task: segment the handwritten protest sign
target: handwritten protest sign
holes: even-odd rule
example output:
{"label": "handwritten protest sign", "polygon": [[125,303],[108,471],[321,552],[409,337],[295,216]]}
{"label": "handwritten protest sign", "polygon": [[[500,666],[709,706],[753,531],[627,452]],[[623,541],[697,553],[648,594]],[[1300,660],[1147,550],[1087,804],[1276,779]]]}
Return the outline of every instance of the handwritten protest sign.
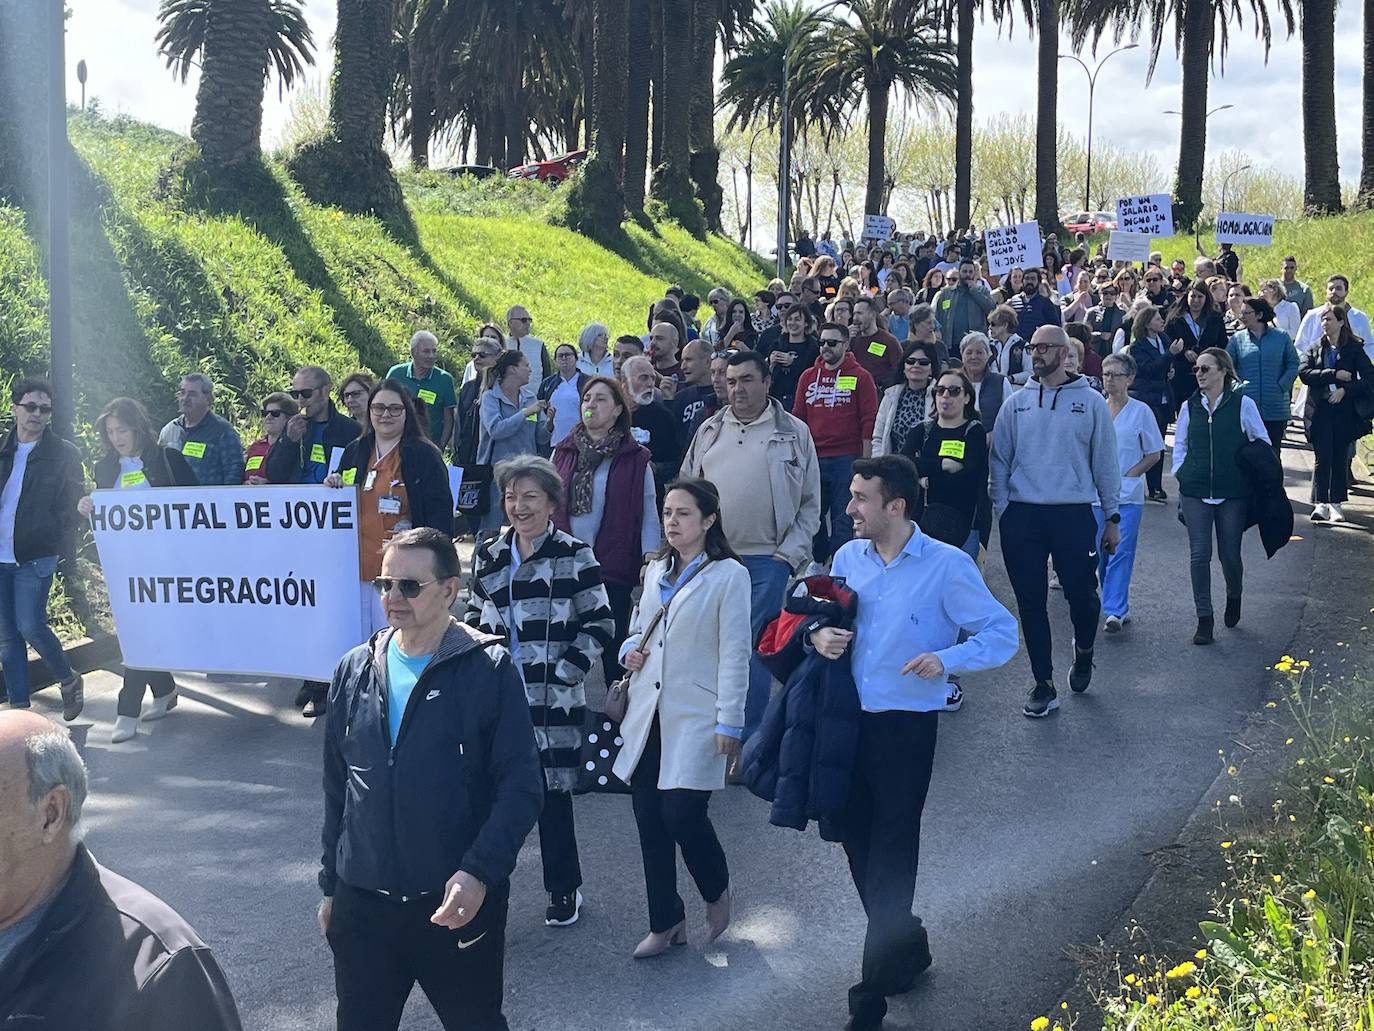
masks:
{"label": "handwritten protest sign", "polygon": [[1216,228],[1217,243],[1246,244],[1272,246],[1275,217],[1270,215],[1238,213],[1223,213],[1218,216]]}
{"label": "handwritten protest sign", "polygon": [[1002,275],[1014,268],[1040,267],[1042,263],[1042,249],[1043,243],[1037,220],[1025,223],[988,229],[985,238],[990,274]]}
{"label": "handwritten protest sign", "polygon": [[1117,198],[1117,231],[1140,234],[1150,237],[1165,237],[1174,235],[1172,215],[1172,199],[1168,193]]}

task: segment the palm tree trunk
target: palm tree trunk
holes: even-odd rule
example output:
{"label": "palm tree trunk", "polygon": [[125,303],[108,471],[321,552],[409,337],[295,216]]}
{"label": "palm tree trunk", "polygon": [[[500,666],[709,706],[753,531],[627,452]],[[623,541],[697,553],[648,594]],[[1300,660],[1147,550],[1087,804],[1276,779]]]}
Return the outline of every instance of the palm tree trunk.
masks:
{"label": "palm tree trunk", "polygon": [[1185,0],[1181,64],[1182,68],[1182,94],[1179,161],[1175,191],[1175,228],[1181,231],[1193,230],[1201,213],[1206,153],[1208,86],[1214,25],[1212,0]]}
{"label": "palm tree trunk", "polygon": [[627,117],[625,134],[624,187],[625,204],[628,211],[637,214],[643,211],[648,160],[650,95],[650,70],[653,52],[651,22],[653,0],[629,0],[628,23],[628,76],[626,102]]}
{"label": "palm tree trunk", "polygon": [[690,104],[690,171],[695,187],[696,195],[703,205],[708,227],[715,232],[722,232],[721,216],[724,198],[719,182],[720,154],[714,139],[715,91],[714,65],[720,16],[720,0],[695,0],[692,13],[692,92]]}
{"label": "palm tree trunk", "polygon": [[[592,126],[596,69],[595,36],[594,27],[587,27],[582,34],[583,38],[579,42],[579,66],[582,79],[582,88],[580,96],[580,117],[582,128],[583,145],[589,149],[593,144],[593,131]],[[570,133],[569,152],[579,148],[576,139],[576,129]]]}
{"label": "palm tree trunk", "polygon": [[218,169],[259,158],[268,45],[271,33],[271,14],[268,0],[217,0],[209,4],[195,113],[190,134],[199,145],[209,168]]}
{"label": "palm tree trunk", "polygon": [[336,56],[330,99],[330,125],[345,149],[358,152],[380,151],[384,137],[386,98],[390,85],[388,72],[391,66],[389,48],[395,0],[338,0],[338,19],[335,38]]}
{"label": "palm tree trunk", "polygon": [[1036,189],[1035,212],[1041,233],[1047,235],[1059,227],[1057,155],[1057,86],[1059,31],[1059,0],[1038,0],[1038,70],[1036,144]]}
{"label": "palm tree trunk", "polygon": [[955,169],[955,222],[961,228],[970,225],[973,116],[973,62],[974,0],[957,0],[957,29],[956,52],[958,83],[956,114]]}
{"label": "palm tree trunk", "polygon": [[885,143],[887,119],[890,100],[890,86],[885,83],[870,83],[867,90],[868,110],[868,159],[865,201],[865,212],[871,214],[881,213],[884,192],[885,166]]}
{"label": "palm tree trunk", "polygon": [[568,225],[584,234],[610,243],[620,236],[625,210],[620,175],[626,125],[626,104],[628,29],[628,0],[593,0],[593,83],[592,106],[588,124],[592,154],[568,187]]}
{"label": "palm tree trunk", "polygon": [[411,110],[410,148],[412,166],[417,169],[428,168],[428,147],[433,130],[434,91],[432,82],[427,73],[422,44],[412,32],[408,45],[408,52]]}
{"label": "palm tree trunk", "polygon": [[657,168],[663,161],[664,126],[667,119],[665,104],[665,59],[664,4],[670,0],[648,0],[651,18],[652,50],[650,65],[652,86],[651,139],[650,168]]}
{"label": "palm tree trunk", "polygon": [[1374,207],[1374,0],[1365,0],[1363,15],[1363,62],[1364,68],[1362,134],[1362,168],[1359,189],[1359,203],[1364,208]]}
{"label": "palm tree trunk", "polygon": [[[690,160],[690,132],[691,64],[693,57],[689,46],[671,45],[665,34],[664,43],[662,161],[654,170],[650,193],[664,204],[668,214],[696,236],[705,236],[705,224],[702,209],[695,196],[689,172]],[[692,0],[662,0],[663,27],[690,25]]]}
{"label": "palm tree trunk", "polygon": [[1305,169],[1304,208],[1310,214],[1334,214],[1342,210],[1337,140],[1335,85],[1335,30],[1336,0],[1304,0],[1301,5],[1302,67],[1302,101]]}

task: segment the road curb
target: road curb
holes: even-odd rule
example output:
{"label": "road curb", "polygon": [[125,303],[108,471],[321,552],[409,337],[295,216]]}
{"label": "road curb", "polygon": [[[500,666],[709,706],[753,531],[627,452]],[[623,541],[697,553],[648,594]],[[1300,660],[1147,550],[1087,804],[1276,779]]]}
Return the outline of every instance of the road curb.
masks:
{"label": "road curb", "polygon": [[[102,634],[82,638],[63,649],[67,660],[77,672],[84,674],[118,661],[121,655],[117,637],[111,634]],[[56,680],[41,656],[29,660],[29,674],[30,692],[35,693],[55,684]],[[0,670],[0,701],[7,697],[3,672]]]}

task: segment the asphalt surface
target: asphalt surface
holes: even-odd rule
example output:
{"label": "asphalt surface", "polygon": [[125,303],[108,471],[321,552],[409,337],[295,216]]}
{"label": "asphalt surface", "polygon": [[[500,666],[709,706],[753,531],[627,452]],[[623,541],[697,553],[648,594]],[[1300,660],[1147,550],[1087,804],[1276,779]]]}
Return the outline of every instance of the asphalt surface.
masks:
{"label": "asphalt surface", "polygon": [[[1150,851],[1170,844],[1219,770],[1219,751],[1264,699],[1267,666],[1289,645],[1303,610],[1314,563],[1314,541],[1339,541],[1339,531],[1310,527],[1299,504],[1295,541],[1267,562],[1254,532],[1245,539],[1246,586],[1243,622],[1207,648],[1195,648],[1185,533],[1173,504],[1146,506],[1132,595],[1132,622],[1120,636],[1099,635],[1096,675],[1089,693],[1072,697],[1064,685],[1071,632],[1062,595],[1051,594],[1062,709],[1048,720],[1028,721],[1019,711],[1030,682],[1024,650],[1002,670],[964,678],[965,708],[942,717],[935,773],[925,814],[916,906],[929,927],[935,964],[911,994],[893,1001],[887,1027],[1013,1031],[1056,1004],[1075,974],[1067,948],[1109,934],[1151,873]],[[289,1031],[332,1027],[333,987],[329,952],[314,925],[320,822],[320,732],[289,707],[296,685],[183,677],[180,707],[126,745],[109,744],[118,676],[104,671],[87,677],[87,709],[74,728],[92,775],[87,841],[101,861],[164,897],[196,926],[225,967],[247,1028]],[[731,864],[736,920],[721,942],[704,947],[704,909],[683,869],[679,874],[693,943],[651,962],[634,962],[629,953],[648,928],[637,839],[628,797],[590,796],[576,802],[586,904],[581,922],[568,929],[546,929],[536,836],[526,843],[513,878],[506,970],[507,1017],[518,1031],[840,1028],[846,1017],[846,988],[857,978],[864,919],[840,849],[815,836],[769,826],[767,805],[737,787],[716,794],[711,810]],[[416,1031],[440,1027],[417,989],[401,1026]],[[1288,452],[1290,496],[1305,499],[1310,456]],[[1015,612],[995,539],[986,572],[995,593]],[[54,710],[55,691],[44,691],[35,704]],[[1219,568],[1214,567],[1214,592],[1224,598]]]}

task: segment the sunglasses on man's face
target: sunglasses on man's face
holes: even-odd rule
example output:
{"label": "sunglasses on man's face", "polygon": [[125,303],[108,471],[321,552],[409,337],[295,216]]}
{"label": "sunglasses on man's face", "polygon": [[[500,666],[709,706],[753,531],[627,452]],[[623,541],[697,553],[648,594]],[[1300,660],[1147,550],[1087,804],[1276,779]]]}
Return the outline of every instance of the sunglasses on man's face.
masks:
{"label": "sunglasses on man's face", "polygon": [[1163,282],[1162,277],[1156,276],[1149,276],[1151,277],[1146,277],[1144,281],[1147,283],[1159,283]]}
{"label": "sunglasses on man's face", "polygon": [[942,385],[934,387],[934,393],[938,396],[958,397],[962,395],[964,389],[962,385],[954,384],[956,385]]}
{"label": "sunglasses on man's face", "polygon": [[285,414],[282,410],[274,409],[261,409],[261,417],[265,419],[272,418],[280,418]]}
{"label": "sunglasses on man's face", "polygon": [[315,388],[288,389],[287,393],[294,399],[299,400],[307,400],[313,395]]}
{"label": "sunglasses on man's face", "polygon": [[356,389],[343,392],[342,399],[347,402],[366,397],[367,391],[360,389]]}
{"label": "sunglasses on man's face", "polygon": [[50,415],[54,408],[49,404],[44,404],[33,402],[24,402],[22,403],[17,403],[17,407],[22,408],[30,414],[35,414]]}
{"label": "sunglasses on man's face", "polygon": [[385,596],[397,588],[405,599],[414,599],[428,586],[437,582],[437,578],[427,581],[419,581],[412,579],[398,579],[386,577],[377,577],[372,582],[373,587],[380,596]]}

